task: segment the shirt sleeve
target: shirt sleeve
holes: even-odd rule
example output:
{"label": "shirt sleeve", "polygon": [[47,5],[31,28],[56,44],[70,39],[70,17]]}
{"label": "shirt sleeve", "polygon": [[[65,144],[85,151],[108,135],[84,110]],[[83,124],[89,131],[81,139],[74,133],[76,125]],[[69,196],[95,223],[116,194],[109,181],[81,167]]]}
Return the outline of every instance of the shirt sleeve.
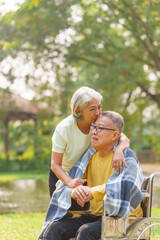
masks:
{"label": "shirt sleeve", "polygon": [[102,201],[106,192],[105,188],[106,186],[106,184],[101,184],[103,185],[97,185],[99,186],[92,187],[92,193],[93,197],[96,202]]}
{"label": "shirt sleeve", "polygon": [[67,142],[65,138],[66,134],[65,135],[64,130],[57,127],[55,130],[55,131],[52,137],[52,151],[54,151],[60,153],[64,153],[65,148],[66,150]]}
{"label": "shirt sleeve", "polygon": [[83,179],[87,179],[87,177],[88,165],[84,173],[83,178]]}

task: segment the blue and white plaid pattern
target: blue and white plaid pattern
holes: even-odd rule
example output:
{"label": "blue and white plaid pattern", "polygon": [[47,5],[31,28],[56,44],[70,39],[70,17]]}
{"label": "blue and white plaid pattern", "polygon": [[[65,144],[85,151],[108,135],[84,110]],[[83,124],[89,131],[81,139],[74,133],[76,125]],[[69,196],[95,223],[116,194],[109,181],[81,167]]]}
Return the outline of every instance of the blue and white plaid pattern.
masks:
{"label": "blue and white plaid pattern", "polygon": [[[42,230],[39,239],[47,239],[46,237],[49,229],[53,222],[58,220],[65,216],[67,212],[71,205],[71,194],[72,188],[70,188],[63,183],[63,182],[59,180],[56,185],[56,189],[52,196],[50,203]],[[72,178],[83,178],[83,176],[89,161],[93,155],[96,151],[92,146],[81,158],[68,172],[68,173],[71,177]]]}
{"label": "blue and white plaid pattern", "polygon": [[109,179],[106,184],[106,209],[108,213],[109,216],[114,216],[121,217],[125,219],[132,213],[143,199],[143,195],[141,191],[141,188],[143,180],[143,174],[137,158],[133,151],[128,148],[124,150],[124,154],[125,160],[128,166],[127,168],[123,167],[123,172],[119,174],[118,174],[116,170]]}
{"label": "blue and white plaid pattern", "polygon": [[[141,192],[140,188],[143,180],[143,175],[139,164],[137,159],[135,155],[131,149],[126,149],[124,152],[125,159],[129,167],[123,169],[123,173],[119,174],[115,171],[107,182],[106,187],[106,192],[108,196],[107,199],[107,210],[110,215],[121,217],[125,217],[130,215],[142,200]],[[39,239],[43,240],[47,238],[47,234],[53,222],[58,220],[65,216],[67,212],[71,205],[71,193],[72,189],[67,186],[61,181],[59,180],[56,185],[56,190],[52,196],[48,210]],[[72,179],[77,177],[82,178],[89,161],[93,155],[96,151],[92,146],[82,157],[68,172]]]}

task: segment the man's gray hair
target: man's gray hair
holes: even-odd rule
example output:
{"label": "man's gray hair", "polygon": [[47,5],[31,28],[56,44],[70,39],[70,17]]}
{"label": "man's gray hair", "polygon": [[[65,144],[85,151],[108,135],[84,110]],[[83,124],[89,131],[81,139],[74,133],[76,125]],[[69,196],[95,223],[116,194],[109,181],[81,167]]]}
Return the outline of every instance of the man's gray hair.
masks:
{"label": "man's gray hair", "polygon": [[76,120],[81,120],[82,118],[81,114],[80,114],[76,112],[77,108],[79,108],[81,110],[85,107],[94,99],[98,100],[100,103],[102,99],[102,95],[93,89],[85,86],[84,86],[80,88],[73,94],[70,105],[73,116]]}
{"label": "man's gray hair", "polygon": [[105,116],[109,118],[110,118],[110,119],[114,125],[116,125],[119,131],[119,134],[123,132],[124,126],[124,120],[122,116],[118,113],[113,111],[103,111],[101,114],[101,116]]}

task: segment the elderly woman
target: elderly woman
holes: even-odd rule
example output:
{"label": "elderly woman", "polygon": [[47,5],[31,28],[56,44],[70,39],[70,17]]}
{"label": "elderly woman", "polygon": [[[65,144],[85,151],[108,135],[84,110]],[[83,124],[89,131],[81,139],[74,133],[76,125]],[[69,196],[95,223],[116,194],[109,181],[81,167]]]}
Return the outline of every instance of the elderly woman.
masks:
{"label": "elderly woman", "polygon": [[[50,195],[51,197],[55,189],[55,185],[58,180],[59,179],[71,188],[75,188],[75,187],[85,183],[87,180],[78,178],[72,179],[66,172],[74,166],[75,164],[90,146],[90,125],[96,121],[101,112],[101,102],[102,98],[101,94],[93,89],[86,87],[81,87],[74,93],[72,97],[70,106],[73,114],[69,116],[60,122],[57,126],[53,135],[52,140],[52,146],[51,167],[49,177],[49,185]],[[122,167],[122,161],[126,166],[123,156],[123,150],[129,146],[129,141],[127,137],[123,134],[122,134],[117,147],[114,154],[113,162],[113,166],[117,171],[121,171]]]}

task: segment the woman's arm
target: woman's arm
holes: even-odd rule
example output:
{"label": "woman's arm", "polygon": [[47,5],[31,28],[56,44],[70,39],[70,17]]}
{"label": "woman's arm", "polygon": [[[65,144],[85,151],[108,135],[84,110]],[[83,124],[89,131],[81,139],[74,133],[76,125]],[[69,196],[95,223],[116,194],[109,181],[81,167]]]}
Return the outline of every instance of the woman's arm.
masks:
{"label": "woman's arm", "polygon": [[130,146],[130,141],[126,136],[124,133],[121,133],[119,140],[119,142],[116,148],[113,156],[112,167],[116,169],[118,173],[122,172],[122,164],[124,164],[126,168],[127,166],[127,165],[124,159],[123,150],[128,147]]}
{"label": "woman's arm", "polygon": [[86,179],[82,179],[78,178],[72,179],[65,171],[62,167],[62,163],[63,153],[59,153],[55,152],[52,151],[51,160],[51,169],[60,180],[65,184],[71,188],[74,188],[80,185],[82,185],[87,181]]}

